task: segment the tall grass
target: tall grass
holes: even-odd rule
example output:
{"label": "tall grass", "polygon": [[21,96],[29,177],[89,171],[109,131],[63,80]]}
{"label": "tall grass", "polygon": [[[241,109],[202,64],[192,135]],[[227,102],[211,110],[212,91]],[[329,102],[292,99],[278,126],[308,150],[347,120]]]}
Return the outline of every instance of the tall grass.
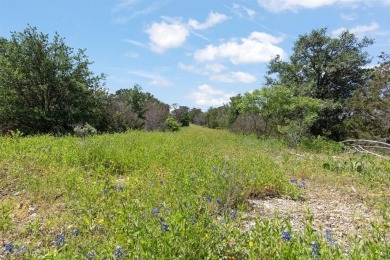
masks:
{"label": "tall grass", "polygon": [[[0,156],[1,197],[0,214],[0,237],[5,249],[0,254],[15,258],[38,259],[120,259],[263,259],[276,258],[295,259],[319,257],[341,257],[341,249],[328,245],[322,234],[318,234],[308,227],[308,231],[303,234],[295,232],[288,223],[277,218],[270,220],[257,219],[257,225],[249,231],[244,231],[242,218],[247,210],[247,198],[278,197],[300,198],[302,190],[292,185],[289,179],[295,171],[284,163],[291,160],[283,143],[277,140],[262,140],[199,127],[190,127],[174,133],[131,131],[124,134],[101,135],[84,138],[43,136],[31,137],[2,137]],[[378,243],[375,247],[367,245],[352,252],[370,257],[381,257],[389,252],[385,244]],[[314,242],[321,248],[318,254],[310,243]],[[305,167],[294,162],[296,172]],[[283,231],[292,235],[292,239],[284,239]]]}

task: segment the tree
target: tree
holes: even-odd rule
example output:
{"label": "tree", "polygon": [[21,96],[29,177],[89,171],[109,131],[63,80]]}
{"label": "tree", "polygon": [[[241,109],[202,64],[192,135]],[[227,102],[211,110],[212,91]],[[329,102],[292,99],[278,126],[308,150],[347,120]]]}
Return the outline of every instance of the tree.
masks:
{"label": "tree", "polygon": [[189,110],[190,110],[188,107],[184,106],[179,106],[178,108],[177,104],[173,104],[172,107],[173,109],[171,113],[173,118],[182,126],[189,126],[190,121]]}
{"label": "tree", "polygon": [[243,115],[249,115],[253,122],[253,128],[258,135],[263,134],[267,135],[276,134],[280,134],[287,135],[291,141],[296,142],[303,136],[307,134],[312,124],[318,116],[318,113],[325,103],[319,99],[309,97],[295,96],[292,89],[282,86],[276,85],[264,88],[246,94],[241,98],[239,106]]}
{"label": "tree", "polygon": [[156,101],[152,101],[154,102],[149,102],[146,113],[145,114],[145,129],[149,131],[161,130],[160,131],[167,129],[166,120],[169,116],[169,105]]}
{"label": "tree", "polygon": [[9,40],[2,38],[0,42],[0,132],[12,129],[17,129],[27,134],[33,133],[66,132],[71,131],[74,125],[88,123],[94,126],[100,125],[105,107],[103,100],[106,95],[106,90],[102,87],[104,75],[95,76],[88,68],[93,63],[88,60],[84,50],[78,50],[75,54],[72,48],[68,47],[60,36],[56,33],[51,41],[48,35],[38,32],[36,27],[29,26],[22,32],[13,32]]}
{"label": "tree", "polygon": [[347,103],[350,116],[347,121],[349,129],[349,133],[350,137],[359,138],[384,139],[389,140],[390,128],[390,55],[383,53],[379,56],[380,62],[372,71],[370,79],[363,85],[359,86]]}
{"label": "tree", "polygon": [[206,123],[205,113],[200,109],[198,108],[192,108],[188,113],[189,115],[190,123],[198,125],[205,125]]}
{"label": "tree", "polygon": [[279,56],[270,61],[266,78],[268,86],[281,85],[292,89],[294,96],[304,96],[319,99],[327,102],[328,105],[324,107],[320,113],[318,118],[312,125],[310,130],[313,135],[321,135],[336,139],[340,139],[345,135],[343,123],[347,114],[344,109],[346,100],[351,97],[353,93],[359,85],[363,85],[367,78],[368,72],[364,67],[370,62],[369,54],[363,51],[364,48],[372,44],[373,41],[365,37],[361,41],[353,34],[348,31],[343,32],[336,38],[326,35],[327,28],[317,30],[313,30],[310,34],[300,36],[294,46],[292,55],[289,62],[282,61]]}

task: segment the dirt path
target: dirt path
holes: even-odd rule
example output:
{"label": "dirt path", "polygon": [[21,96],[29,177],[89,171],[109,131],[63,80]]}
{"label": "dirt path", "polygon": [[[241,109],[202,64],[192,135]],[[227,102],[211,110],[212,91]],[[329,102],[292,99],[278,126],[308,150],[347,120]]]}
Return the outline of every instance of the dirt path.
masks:
{"label": "dirt path", "polygon": [[[324,235],[326,229],[331,229],[334,238],[341,244],[346,244],[349,235],[356,235],[360,237],[367,231],[371,229],[371,221],[378,221],[382,218],[377,210],[370,209],[357,194],[353,192],[353,187],[349,195],[334,188],[325,188],[312,181],[305,181],[305,187],[306,193],[302,201],[296,201],[288,199],[273,198],[258,200],[249,200],[252,210],[249,214],[250,219],[258,216],[266,218],[272,218],[279,216],[285,219],[289,219],[294,230],[302,232],[309,214],[313,215],[313,228]],[[249,228],[255,224],[254,221],[248,221],[245,226]]]}

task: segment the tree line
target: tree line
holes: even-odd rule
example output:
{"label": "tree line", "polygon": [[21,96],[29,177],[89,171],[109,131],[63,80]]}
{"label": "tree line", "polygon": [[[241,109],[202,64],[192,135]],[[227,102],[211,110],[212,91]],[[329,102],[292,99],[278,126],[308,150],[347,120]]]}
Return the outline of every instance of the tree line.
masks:
{"label": "tree line", "polygon": [[300,36],[294,44],[291,56],[286,62],[278,56],[269,62],[264,86],[249,93],[240,94],[230,98],[230,102],[220,107],[211,108],[204,112],[198,108],[190,108],[176,104],[168,105],[146,92],[138,85],[128,89],[121,89],[110,95],[104,85],[105,75],[94,75],[89,68],[91,63],[83,50],[75,50],[66,45],[64,39],[57,34],[51,39],[45,34],[38,32],[37,28],[29,26],[22,32],[12,32],[10,39],[0,38],[0,132],[5,133],[10,130],[19,130],[26,134],[39,134],[50,133],[59,134],[70,133],[87,125],[100,132],[120,132],[128,129],[165,130],[174,131],[191,123],[209,127],[229,129],[235,133],[264,135],[283,136],[295,142],[306,136],[320,136],[335,140],[342,140],[349,137],[387,140],[390,128],[390,105],[389,98],[390,76],[390,56],[384,53],[380,54],[378,66],[367,67],[373,60],[364,49],[373,44],[373,40],[365,37],[360,39],[347,30],[336,37],[329,36],[325,27]]}
{"label": "tree line", "polygon": [[121,89],[110,95],[104,86],[105,74],[94,75],[89,68],[92,63],[88,59],[84,50],[75,50],[66,45],[64,39],[57,34],[51,39],[45,34],[38,32],[37,28],[29,26],[22,32],[13,32],[10,39],[0,38],[0,132],[5,133],[9,131],[19,130],[25,134],[43,134],[48,133],[59,134],[70,133],[76,130],[92,128],[100,132],[120,132],[128,129],[167,130],[176,131],[181,126],[189,126],[188,107],[176,106],[171,110],[169,105],[162,102],[149,93],[143,92],[141,86],[137,85],[129,89]]}
{"label": "tree line", "polygon": [[258,135],[268,135],[284,136],[295,143],[303,137],[312,136],[320,136],[338,141],[348,138],[365,138],[389,141],[390,125],[390,55],[382,52],[379,56],[379,63],[373,67],[368,67],[372,59],[364,49],[373,44],[373,40],[365,37],[360,39],[353,34],[346,30],[337,37],[327,36],[327,28],[322,28],[300,36],[294,45],[289,61],[284,61],[278,56],[271,60],[268,65],[268,70],[265,77],[265,86],[250,93],[240,94],[231,98],[229,103],[217,108],[210,108],[205,114],[205,124],[213,128],[227,128],[238,133],[254,133]]}

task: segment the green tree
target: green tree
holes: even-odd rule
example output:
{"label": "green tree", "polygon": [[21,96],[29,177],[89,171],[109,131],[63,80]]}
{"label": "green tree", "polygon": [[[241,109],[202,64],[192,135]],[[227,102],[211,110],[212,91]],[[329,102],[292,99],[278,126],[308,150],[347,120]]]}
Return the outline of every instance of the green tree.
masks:
{"label": "green tree", "polygon": [[270,61],[269,68],[266,78],[268,86],[277,85],[285,86],[293,90],[294,96],[304,96],[319,99],[326,101],[328,105],[323,108],[318,117],[311,127],[311,133],[314,135],[321,135],[336,139],[340,139],[345,135],[343,123],[347,114],[344,109],[346,100],[351,97],[353,93],[359,85],[363,85],[367,78],[367,69],[363,69],[370,61],[368,53],[363,51],[364,48],[372,44],[372,40],[365,37],[360,40],[353,34],[348,31],[344,31],[337,37],[332,37],[327,35],[327,28],[314,30],[309,34],[301,35],[294,45],[293,53],[290,57],[290,61],[282,61],[279,56]]}
{"label": "green tree", "polygon": [[51,41],[48,35],[38,32],[37,28],[29,26],[22,32],[13,32],[9,40],[2,38],[0,42],[0,130],[18,129],[27,134],[33,133],[64,132],[71,131],[74,125],[88,123],[95,126],[101,125],[105,107],[103,100],[106,95],[106,91],[102,86],[104,75],[95,76],[88,68],[92,64],[88,59],[84,50],[78,50],[75,54],[73,49],[66,45],[63,39],[56,33]]}
{"label": "green tree", "polygon": [[[303,136],[307,134],[312,124],[318,117],[318,113],[324,105],[324,102],[319,99],[303,96],[298,96],[294,95],[293,90],[284,86],[274,85],[276,86],[267,87],[247,93],[241,98],[239,106],[242,114],[250,115],[253,121],[253,127],[258,135],[263,134],[267,135],[276,134],[282,134],[288,136],[292,141],[296,142]],[[257,116],[260,116],[261,122],[257,121]]]}
{"label": "green tree", "polygon": [[182,126],[189,126],[190,122],[190,117],[189,113],[190,109],[186,106],[177,106],[177,104],[173,104],[172,107],[173,109],[171,113],[172,117]]}
{"label": "green tree", "polygon": [[383,53],[379,56],[380,60],[379,65],[372,69],[372,73],[370,78],[365,84],[360,86],[354,93],[354,94],[348,101],[347,105],[351,115],[347,121],[349,130],[350,137],[358,138],[389,139],[390,129],[390,55]]}

